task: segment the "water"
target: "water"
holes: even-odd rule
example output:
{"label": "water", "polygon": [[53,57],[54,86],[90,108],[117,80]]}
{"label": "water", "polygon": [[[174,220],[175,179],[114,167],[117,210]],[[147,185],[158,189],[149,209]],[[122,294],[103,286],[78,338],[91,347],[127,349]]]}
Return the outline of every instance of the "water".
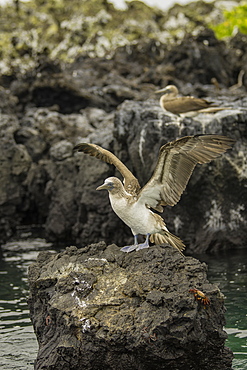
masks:
{"label": "water", "polygon": [[[28,266],[36,259],[39,250],[51,250],[52,246],[41,239],[30,240],[8,243],[3,246],[3,260],[0,259],[0,316],[1,320],[0,329],[0,369],[7,370],[13,369],[18,370],[29,370],[33,369],[34,361],[37,355],[38,346],[29,317],[27,302],[28,293],[27,270]],[[247,370],[247,260],[247,250],[241,250],[239,251],[229,252],[212,256],[205,255],[196,257],[205,262],[209,265],[208,279],[212,283],[218,284],[222,292],[225,296],[226,316],[227,323],[226,330],[229,336],[226,345],[233,350],[235,357],[233,364],[234,370]]]}
{"label": "water", "polygon": [[209,268],[208,275],[209,281],[218,285],[225,296],[225,305],[227,309],[225,316],[226,318],[226,331],[228,334],[228,338],[226,344],[234,353],[233,369],[247,370],[247,250],[240,250],[238,251],[229,251],[222,254],[211,256],[200,256],[199,260],[207,262]]}
{"label": "water", "polygon": [[40,250],[49,249],[52,246],[41,239],[8,243],[3,246],[3,259],[0,258],[0,351],[0,369],[7,370],[13,369],[17,370],[29,370],[33,369],[34,361],[37,355],[38,346],[31,322],[29,318],[29,312],[27,304],[28,292],[27,270],[28,266],[35,260]]}

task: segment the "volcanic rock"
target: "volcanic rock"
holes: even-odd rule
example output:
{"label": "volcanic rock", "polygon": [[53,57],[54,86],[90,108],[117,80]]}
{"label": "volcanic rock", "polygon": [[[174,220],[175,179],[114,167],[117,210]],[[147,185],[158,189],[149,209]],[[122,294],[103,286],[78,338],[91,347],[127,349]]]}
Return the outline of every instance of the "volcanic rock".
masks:
{"label": "volcanic rock", "polygon": [[[201,31],[185,35],[182,41],[169,46],[152,39],[139,40],[131,45],[116,48],[110,58],[78,56],[74,63],[65,66],[44,56],[39,58],[35,68],[24,75],[20,74],[10,79],[9,90],[2,88],[0,108],[1,121],[0,126],[1,145],[0,152],[1,179],[0,190],[0,236],[4,242],[22,226],[33,225],[44,228],[45,237],[54,242],[65,243],[87,244],[103,240],[123,245],[131,242],[132,236],[130,231],[112,211],[106,194],[100,194],[94,190],[110,175],[119,175],[113,167],[80,153],[73,155],[72,147],[79,142],[92,142],[112,151],[131,169],[143,186],[150,177],[157,159],[159,147],[165,143],[185,135],[204,134],[223,134],[237,140],[233,149],[219,159],[207,165],[197,167],[179,203],[171,209],[166,206],[164,218],[170,231],[176,234],[185,241],[188,251],[199,252],[244,247],[247,233],[246,206],[246,127],[247,117],[245,45],[245,36],[238,34],[232,38],[230,44],[217,40],[212,32],[204,27]],[[193,119],[180,117],[164,112],[160,108],[154,91],[169,83],[175,83],[182,94],[203,97],[229,109],[213,115],[201,115]],[[236,86],[239,71],[244,71],[242,86]]]}
{"label": "volcanic rock", "polygon": [[[47,252],[40,252],[36,262],[29,267],[30,298],[29,303],[31,318],[39,344],[39,350],[34,369],[72,370],[127,369],[137,370],[160,369],[172,370],[197,369],[231,370],[232,352],[223,345],[227,336],[223,329],[224,321],[224,301],[218,287],[209,283],[206,276],[207,265],[191,257],[184,257],[171,247],[162,248],[158,246],[125,255],[115,244],[107,246],[102,242],[79,249],[73,246],[58,254]],[[188,291],[192,288],[198,288],[204,292],[210,300],[210,305],[205,305]]]}

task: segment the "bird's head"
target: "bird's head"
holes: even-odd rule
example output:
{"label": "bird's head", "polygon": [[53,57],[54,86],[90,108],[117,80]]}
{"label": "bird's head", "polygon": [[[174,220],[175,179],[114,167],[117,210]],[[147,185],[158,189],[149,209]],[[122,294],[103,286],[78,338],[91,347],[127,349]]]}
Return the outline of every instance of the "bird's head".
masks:
{"label": "bird's head", "polygon": [[171,94],[175,96],[178,94],[178,88],[177,90],[176,86],[172,85],[167,85],[166,87],[159,90],[155,91],[155,93],[160,93]]}
{"label": "bird's head", "polygon": [[120,192],[123,187],[122,183],[121,182],[118,178],[114,177],[110,177],[106,179],[102,185],[96,188],[96,190],[107,190],[113,194]]}

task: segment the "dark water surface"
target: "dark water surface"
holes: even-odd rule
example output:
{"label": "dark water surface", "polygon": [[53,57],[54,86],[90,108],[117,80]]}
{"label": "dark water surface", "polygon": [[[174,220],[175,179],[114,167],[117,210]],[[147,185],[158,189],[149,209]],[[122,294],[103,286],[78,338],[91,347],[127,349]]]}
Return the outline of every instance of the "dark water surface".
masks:
{"label": "dark water surface", "polygon": [[34,368],[33,364],[37,354],[38,346],[34,332],[29,317],[29,313],[27,304],[28,292],[27,270],[29,265],[36,260],[39,251],[44,250],[51,250],[51,245],[47,243],[42,239],[37,239],[33,240],[19,241],[8,243],[3,246],[3,257],[0,261],[0,354],[0,369],[7,370],[13,369],[17,370],[30,370]]}
{"label": "dark water surface", "polygon": [[[7,370],[13,369],[17,370],[29,370],[33,369],[33,365],[37,354],[38,346],[29,317],[27,302],[28,293],[27,272],[28,266],[36,259],[37,255],[40,250],[52,250],[52,245],[46,242],[42,239],[29,240],[12,242],[3,245],[3,257],[0,261],[0,316],[1,320],[0,327],[0,369]],[[233,364],[234,369],[247,370],[247,249],[237,251],[224,253],[211,256],[206,255],[195,256],[209,265],[208,278],[211,283],[218,284],[222,292],[225,296],[226,316],[227,323],[226,328],[228,335],[227,345],[233,350],[235,357]]]}
{"label": "dark water surface", "polygon": [[236,251],[230,251],[212,256],[200,256],[199,259],[206,262],[208,265],[208,278],[210,282],[218,285],[225,297],[225,305],[227,310],[225,314],[226,320],[226,325],[225,329],[228,334],[228,339],[226,344],[234,353],[235,358],[233,364],[233,368],[236,369],[247,370],[247,248]]}

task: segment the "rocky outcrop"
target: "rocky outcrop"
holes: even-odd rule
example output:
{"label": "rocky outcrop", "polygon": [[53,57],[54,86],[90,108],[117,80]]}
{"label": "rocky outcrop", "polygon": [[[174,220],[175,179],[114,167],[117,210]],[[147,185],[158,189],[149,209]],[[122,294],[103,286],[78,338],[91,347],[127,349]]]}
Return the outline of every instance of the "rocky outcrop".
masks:
{"label": "rocky outcrop", "polygon": [[[194,370],[203,369],[231,370],[232,352],[223,345],[227,336],[223,329],[224,321],[224,304],[223,297],[217,286],[208,283],[206,275],[206,265],[191,257],[183,257],[174,248],[154,246],[148,249],[128,254],[123,254],[115,244],[107,246],[102,242],[79,249],[71,246],[61,253],[41,252],[36,262],[29,267],[30,298],[29,303],[31,317],[39,344],[39,350],[34,369],[94,370],[105,369],[112,370],[119,369],[146,370],[154,369],[179,370],[189,369]],[[204,305],[202,301],[196,300],[189,290],[197,287],[204,292],[210,300],[210,305]]]}
{"label": "rocky outcrop", "polygon": [[[132,239],[131,232],[112,211],[106,194],[100,194],[94,190],[109,175],[118,174],[114,168],[81,153],[73,154],[72,149],[75,144],[83,141],[96,143],[112,151],[126,163],[143,185],[151,175],[161,145],[184,135],[207,133],[217,133],[228,135],[237,140],[232,150],[214,163],[197,168],[179,204],[171,209],[166,208],[164,215],[168,228],[184,240],[188,251],[198,252],[243,246],[246,235],[247,224],[245,215],[246,203],[246,139],[247,103],[245,91],[245,74],[242,87],[229,87],[236,82],[239,69],[245,70],[245,37],[238,34],[231,41],[231,48],[216,39],[212,32],[205,29],[192,37],[191,43],[187,34],[183,42],[167,49],[165,45],[149,40],[141,41],[130,47],[119,47],[110,59],[81,57],[65,68],[43,56],[32,71],[13,80],[6,89],[1,89],[0,114],[0,134],[1,138],[0,157],[1,174],[0,195],[0,236],[4,241],[25,225],[38,225],[44,229],[43,236],[54,242],[65,243],[87,244],[104,240],[108,243],[127,244]],[[201,97],[205,96],[230,109],[211,115],[201,115],[193,119],[179,117],[162,111],[154,94],[155,89],[174,82],[180,89],[182,94],[193,94]],[[218,62],[213,71],[209,62],[216,53]],[[211,77],[218,78],[218,83],[210,85]]]}
{"label": "rocky outcrop", "polygon": [[233,149],[216,161],[212,161],[209,165],[197,166],[187,187],[179,203],[174,207],[166,207],[164,217],[172,231],[180,235],[187,245],[188,249],[199,252],[227,248],[231,246],[243,245],[243,241],[246,237],[246,220],[244,214],[246,207],[246,193],[243,186],[246,182],[245,161],[241,153],[246,151],[246,125],[247,113],[246,109],[237,108],[236,102],[231,104],[233,109],[220,112],[214,115],[200,115],[193,119],[187,118],[183,119],[168,113],[161,113],[159,108],[148,103],[125,102],[122,106],[122,111],[116,116],[115,127],[115,136],[118,143],[118,152],[125,162],[132,164],[131,168],[143,186],[148,181],[155,165],[158,151],[161,145],[182,136],[204,133],[208,134],[213,133],[222,134],[233,138],[237,141]]}
{"label": "rocky outcrop", "polygon": [[[210,117],[202,115],[196,119],[182,119],[171,114],[164,114],[156,103],[147,101],[145,103],[128,101],[124,103],[116,115],[114,130],[114,139],[106,143],[100,135],[95,142],[115,152],[134,173],[143,185],[150,177],[157,158],[159,147],[163,144],[176,138],[186,135],[193,135],[199,133],[214,133],[227,135],[238,140],[234,148],[221,158],[209,165],[199,166],[195,171],[185,192],[177,206],[172,208],[166,207],[164,217],[170,230],[184,239],[187,246],[187,251],[199,252],[241,246],[246,236],[246,223],[244,212],[246,206],[245,175],[244,158],[239,156],[245,151],[245,135],[242,130],[247,118],[246,111],[239,109],[232,111],[227,110]],[[132,242],[132,236],[130,230],[115,215],[110,207],[107,194],[95,192],[96,187],[102,183],[105,178],[116,173],[114,168],[78,152],[74,159],[78,169],[73,178],[69,178],[69,183],[75,181],[74,190],[72,196],[76,199],[75,206],[75,212],[70,217],[66,217],[73,231],[73,237],[78,244],[83,240],[92,241],[103,239],[109,242],[115,241],[120,245]],[[54,236],[54,231],[63,225],[59,216],[64,213],[63,209],[62,196],[58,189],[64,190],[64,184],[58,179],[61,175],[61,170],[55,181],[54,197],[54,207],[45,226],[49,236]],[[64,161],[60,166],[66,166]]]}
{"label": "rocky outcrop", "polygon": [[241,247],[246,237],[247,226],[244,212],[246,208],[246,176],[245,163],[246,141],[246,97],[231,101],[229,97],[226,104],[232,108],[213,115],[201,115],[193,119],[179,117],[172,114],[163,112],[156,101],[148,100],[144,102],[126,101],[121,105],[115,114],[96,108],[88,108],[77,114],[63,115],[54,108],[30,108],[20,121],[13,115],[3,115],[1,130],[2,141],[1,152],[2,179],[1,184],[1,218],[3,238],[11,234],[13,228],[21,224],[43,224],[46,237],[55,242],[85,244],[103,240],[109,243],[113,241],[122,246],[132,240],[131,232],[112,211],[106,194],[94,191],[105,178],[114,174],[119,175],[114,168],[81,153],[73,154],[72,148],[78,142],[93,142],[113,151],[133,172],[144,186],[151,175],[161,145],[182,136],[206,133],[224,134],[237,140],[233,149],[216,161],[208,165],[199,166],[194,172],[188,186],[179,203],[173,208],[166,207],[164,217],[170,231],[178,235],[185,241],[188,251],[199,252],[233,247]]}

